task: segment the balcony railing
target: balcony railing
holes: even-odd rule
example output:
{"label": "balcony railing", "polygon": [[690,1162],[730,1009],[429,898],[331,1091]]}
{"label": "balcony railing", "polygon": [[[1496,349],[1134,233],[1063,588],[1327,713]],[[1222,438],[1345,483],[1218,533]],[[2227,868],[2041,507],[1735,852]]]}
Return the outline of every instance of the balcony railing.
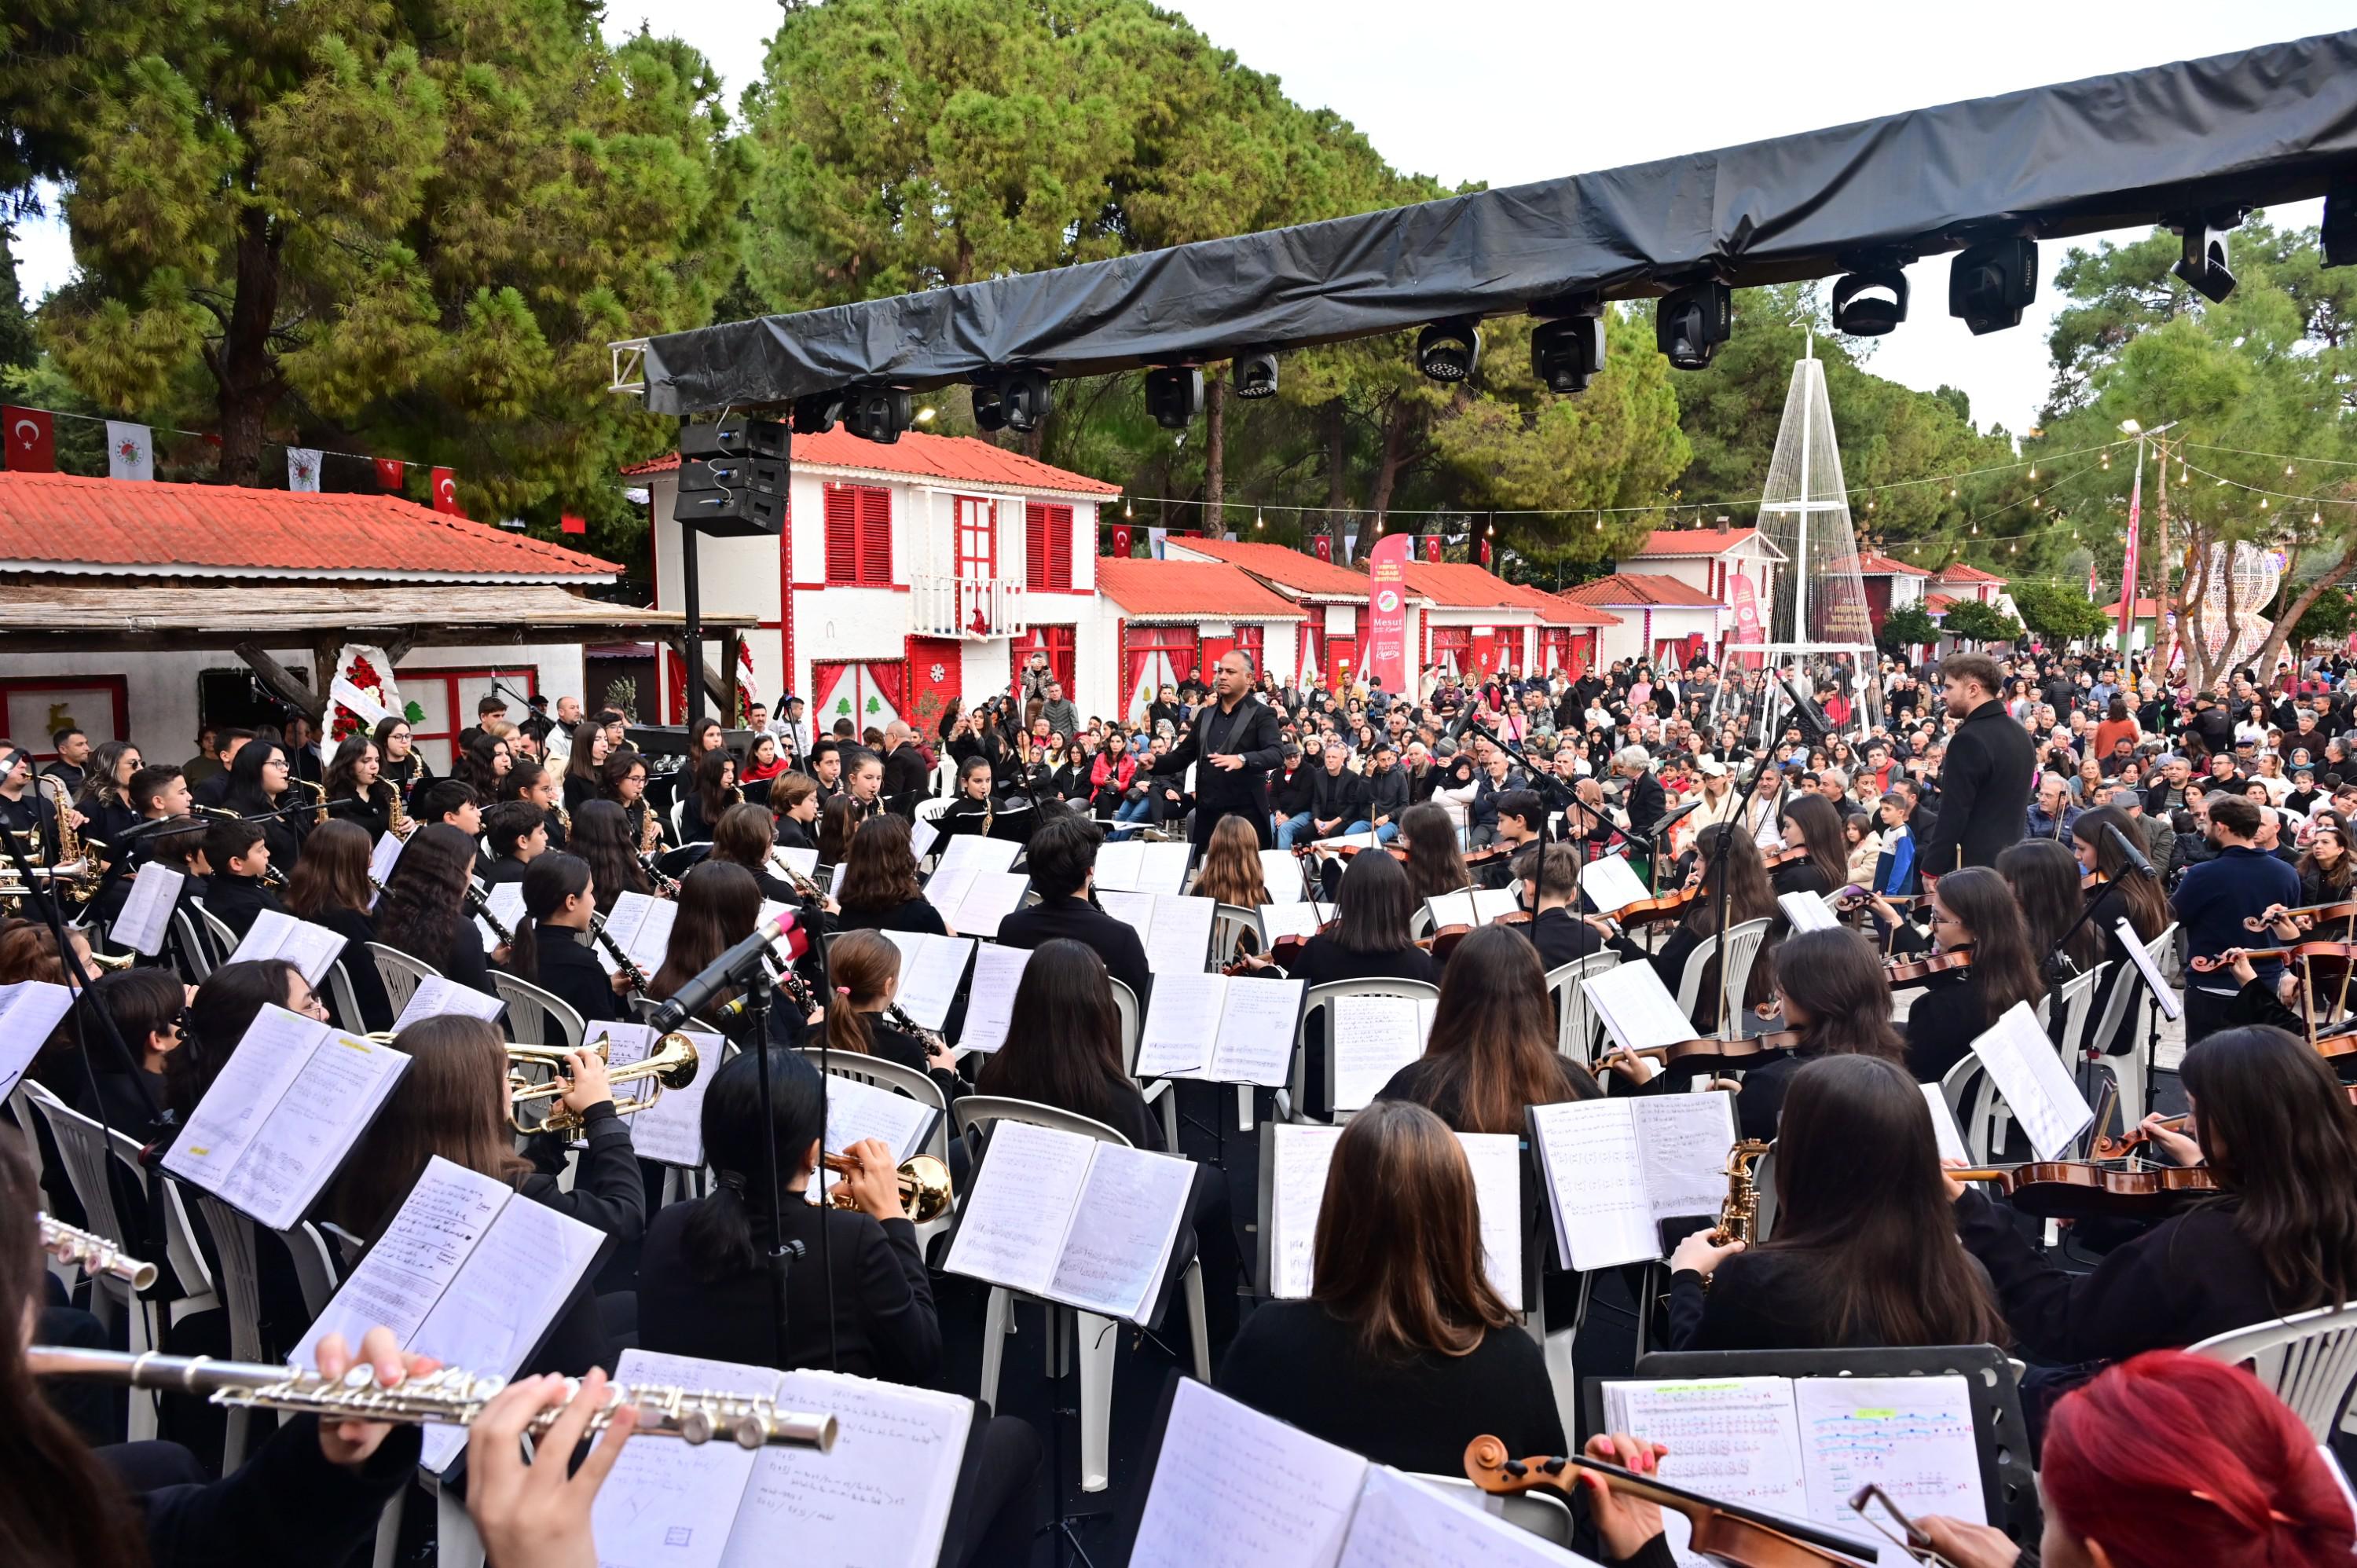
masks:
{"label": "balcony railing", "polygon": [[993,639],[1020,635],[1028,629],[1025,585],[1016,579],[971,577],[919,572],[911,577],[911,631],[916,635],[964,639]]}

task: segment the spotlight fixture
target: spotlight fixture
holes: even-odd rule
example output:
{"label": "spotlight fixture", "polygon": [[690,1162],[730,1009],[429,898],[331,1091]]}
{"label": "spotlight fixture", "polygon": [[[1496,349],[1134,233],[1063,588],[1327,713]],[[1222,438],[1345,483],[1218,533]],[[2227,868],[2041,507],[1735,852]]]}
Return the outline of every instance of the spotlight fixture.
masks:
{"label": "spotlight fixture", "polygon": [[2233,291],[2236,281],[2228,265],[2225,235],[2212,227],[2207,218],[2187,218],[2181,221],[2182,248],[2180,257],[2171,267],[2171,273],[2213,304],[2222,302]]}
{"label": "spotlight fixture", "polygon": [[1710,364],[1719,345],[1731,336],[1731,290],[1727,285],[1714,280],[1674,292],[1658,301],[1656,319],[1657,347],[1676,370],[1703,370]]}
{"label": "spotlight fixture", "polygon": [[1832,292],[1832,321],[1835,331],[1853,336],[1878,336],[1889,333],[1906,319],[1910,287],[1902,270],[1893,267],[1854,272],[1837,280]]}
{"label": "spotlight fixture", "polygon": [[1416,360],[1422,374],[1435,381],[1464,383],[1471,379],[1478,366],[1482,338],[1477,322],[1472,317],[1459,317],[1432,324],[1421,333],[1416,347]]}
{"label": "spotlight fixture", "polygon": [[1974,246],[1957,254],[1952,265],[1949,287],[1949,313],[1964,320],[1971,332],[1976,336],[2018,325],[2025,306],[2034,299],[2037,286],[2037,246],[2026,237],[2013,237]]}
{"label": "spotlight fixture", "polygon": [[1275,353],[1262,351],[1237,356],[1232,366],[1232,385],[1236,397],[1245,400],[1257,400],[1274,396],[1278,388],[1278,368]]}
{"label": "spotlight fixture", "polygon": [[2357,264],[2357,173],[2345,174],[2328,190],[2321,224],[2321,246],[2325,268]]}
{"label": "spotlight fixture", "polygon": [[1582,392],[1604,365],[1607,351],[1605,331],[1598,306],[1594,312],[1543,321],[1534,330],[1531,341],[1534,375],[1553,392],[1563,396]]}
{"label": "spotlight fixture", "polygon": [[1199,366],[1168,366],[1148,371],[1144,382],[1146,411],[1164,430],[1185,431],[1201,409],[1203,398],[1203,377]]}
{"label": "spotlight fixture", "polygon": [[851,393],[843,416],[847,432],[858,437],[881,444],[894,444],[915,420],[912,394],[904,390],[880,387],[858,388]]}
{"label": "spotlight fixture", "polygon": [[840,390],[804,395],[794,400],[791,410],[791,429],[795,435],[818,435],[830,431],[844,415],[845,396]]}
{"label": "spotlight fixture", "polygon": [[1022,435],[1033,431],[1046,419],[1052,403],[1049,380],[1043,371],[1027,369],[977,381],[970,390],[970,403],[977,428],[986,432],[1007,429]]}

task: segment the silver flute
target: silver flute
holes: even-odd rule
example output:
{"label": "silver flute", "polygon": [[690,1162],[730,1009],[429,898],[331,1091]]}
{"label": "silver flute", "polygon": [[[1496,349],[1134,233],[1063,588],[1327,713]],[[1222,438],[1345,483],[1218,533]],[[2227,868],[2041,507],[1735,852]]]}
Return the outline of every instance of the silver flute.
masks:
{"label": "silver flute", "polygon": [[[328,1420],[468,1425],[507,1380],[449,1368],[411,1377],[392,1388],[381,1387],[370,1364],[357,1363],[336,1380],[291,1367],[37,1345],[27,1351],[29,1369],[38,1376],[88,1377],[139,1388],[207,1396],[217,1406],[310,1412]],[[836,1438],[837,1423],[834,1415],[784,1411],[770,1400],[636,1384],[608,1386],[587,1430],[599,1433],[625,1407],[636,1410],[638,1434],[672,1436],[697,1445],[722,1436],[750,1451],[775,1444],[829,1452]],[[527,1430],[534,1436],[545,1435],[567,1406],[555,1406],[535,1414]],[[568,1380],[568,1405],[581,1387],[577,1380]]]}
{"label": "silver flute", "polygon": [[127,1282],[135,1290],[144,1291],[153,1285],[158,1274],[156,1264],[128,1256],[107,1239],[55,1219],[44,1212],[38,1216],[40,1246],[49,1256],[91,1275],[106,1274]]}

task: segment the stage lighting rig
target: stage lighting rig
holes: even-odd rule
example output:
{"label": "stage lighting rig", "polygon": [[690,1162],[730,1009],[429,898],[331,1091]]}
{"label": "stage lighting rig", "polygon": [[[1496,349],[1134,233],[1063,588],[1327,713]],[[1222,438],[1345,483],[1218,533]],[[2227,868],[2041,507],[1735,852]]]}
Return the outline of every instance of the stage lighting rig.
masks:
{"label": "stage lighting rig", "polygon": [[1718,347],[1731,336],[1731,289],[1726,284],[1714,280],[1674,291],[1658,301],[1656,321],[1657,347],[1676,370],[1703,370],[1710,364]]}
{"label": "stage lighting rig", "polygon": [[1832,322],[1835,331],[1853,336],[1878,336],[1889,333],[1906,319],[1910,295],[1909,282],[1899,265],[1857,270],[1837,280],[1832,293]]}
{"label": "stage lighting rig", "polygon": [[2170,270],[2173,274],[2212,303],[2222,303],[2231,293],[2237,283],[2228,264],[2226,238],[2207,215],[2183,217],[2167,223],[2181,234],[2181,254]]}
{"label": "stage lighting rig", "polygon": [[1036,370],[1007,372],[1002,375],[977,380],[969,391],[973,416],[978,428],[988,433],[1005,429],[1025,435],[1034,430],[1045,420],[1051,407],[1050,381],[1044,372]]}
{"label": "stage lighting rig", "polygon": [[1974,246],[1960,252],[1952,264],[1949,289],[1949,313],[1964,320],[1971,332],[1976,336],[2018,325],[2025,307],[2034,300],[2037,288],[2037,245],[2028,237],[2012,237]]}
{"label": "stage lighting rig", "polygon": [[843,420],[849,434],[880,444],[893,444],[914,423],[913,395],[906,390],[880,387],[856,388],[850,394]]}
{"label": "stage lighting rig", "polygon": [[1416,360],[1422,374],[1438,382],[1458,383],[1469,381],[1478,367],[1482,338],[1477,321],[1470,317],[1459,317],[1433,324],[1421,332],[1416,347]]}
{"label": "stage lighting rig", "polygon": [[1591,306],[1582,306],[1575,314],[1542,321],[1534,327],[1532,338],[1532,361],[1534,375],[1555,394],[1570,395],[1583,392],[1603,367],[1608,350],[1599,301]]}
{"label": "stage lighting rig", "polygon": [[791,429],[795,435],[823,435],[833,428],[844,415],[845,398],[841,390],[803,395],[794,400],[791,408]]}
{"label": "stage lighting rig", "polygon": [[1165,430],[1182,431],[1189,426],[1203,405],[1203,377],[1200,366],[1165,366],[1147,371],[1145,381],[1146,410]]}
{"label": "stage lighting rig", "polygon": [[1237,356],[1232,366],[1232,380],[1234,395],[1243,400],[1256,400],[1275,396],[1278,387],[1278,369],[1276,357],[1273,352],[1256,351]]}

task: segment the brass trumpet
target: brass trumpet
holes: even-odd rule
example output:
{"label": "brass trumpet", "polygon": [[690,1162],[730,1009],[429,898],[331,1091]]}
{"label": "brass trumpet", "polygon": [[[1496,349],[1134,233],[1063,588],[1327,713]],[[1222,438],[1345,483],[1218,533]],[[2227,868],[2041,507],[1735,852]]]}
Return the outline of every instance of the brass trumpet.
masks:
{"label": "brass trumpet", "polygon": [[[510,1122],[520,1133],[554,1133],[568,1134],[579,1132],[585,1123],[579,1115],[556,1103],[566,1091],[565,1066],[571,1052],[565,1047],[512,1044],[506,1047],[511,1069]],[[683,1089],[694,1080],[700,1060],[694,1043],[683,1033],[663,1035],[652,1054],[641,1060],[610,1070],[610,1083],[644,1083],[642,1093],[615,1101],[616,1114],[627,1116],[652,1107],[665,1088]],[[602,1035],[588,1049],[602,1061],[608,1059],[609,1037]],[[535,1082],[518,1069],[546,1069],[549,1078]],[[544,1103],[549,1108],[535,1119],[526,1119],[525,1108]]]}
{"label": "brass trumpet", "polygon": [[[941,1159],[919,1154],[898,1166],[897,1184],[900,1201],[912,1221],[922,1224],[938,1218],[951,1208],[953,1198],[949,1170]],[[831,1185],[827,1198],[832,1207],[848,1211],[858,1207],[849,1189],[839,1182]],[[848,1155],[823,1155],[824,1167],[839,1176],[856,1169],[856,1163]]]}

